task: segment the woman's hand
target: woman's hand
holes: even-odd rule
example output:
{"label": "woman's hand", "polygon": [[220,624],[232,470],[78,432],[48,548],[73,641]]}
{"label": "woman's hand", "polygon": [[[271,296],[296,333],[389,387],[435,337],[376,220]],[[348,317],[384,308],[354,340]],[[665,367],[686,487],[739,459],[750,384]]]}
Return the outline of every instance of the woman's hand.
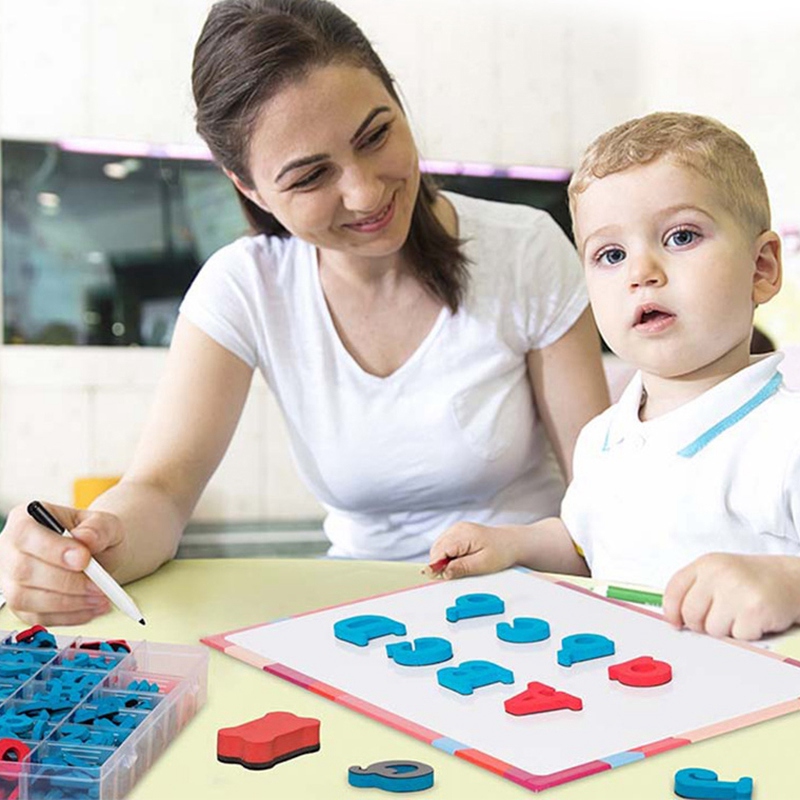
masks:
{"label": "woman's hand", "polygon": [[117,517],[109,513],[97,511],[84,511],[48,503],[46,508],[72,533],[73,538],[58,535],[38,523],[28,515],[24,504],[10,511],[6,525],[0,535],[0,585],[11,610],[26,623],[54,626],[84,623],[110,610],[110,601],[82,572],[94,555],[110,571],[124,559],[124,536],[122,526]]}
{"label": "woman's hand", "polygon": [[663,606],[665,618],[677,627],[685,626],[697,632],[704,632],[716,637],[731,636],[738,639],[755,640],[768,633],[780,632],[800,621],[800,558],[791,556],[755,555],[741,555],[722,553],[713,553],[702,556],[676,573],[669,582],[664,593]]}

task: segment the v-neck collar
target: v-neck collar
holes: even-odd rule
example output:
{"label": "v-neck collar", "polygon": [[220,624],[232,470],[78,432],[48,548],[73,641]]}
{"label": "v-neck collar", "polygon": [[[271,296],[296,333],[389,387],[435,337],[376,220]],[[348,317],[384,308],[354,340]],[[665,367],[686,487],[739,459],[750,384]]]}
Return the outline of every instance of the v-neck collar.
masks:
{"label": "v-neck collar", "polygon": [[450,314],[450,308],[443,306],[429,331],[411,355],[398,367],[386,376],[380,376],[369,372],[361,366],[343,342],[336,327],[322,287],[318,251],[314,245],[307,245],[309,252],[308,262],[311,269],[315,295],[319,312],[336,350],[344,362],[348,364],[349,369],[364,380],[385,384],[399,380],[421,359],[434,342]]}

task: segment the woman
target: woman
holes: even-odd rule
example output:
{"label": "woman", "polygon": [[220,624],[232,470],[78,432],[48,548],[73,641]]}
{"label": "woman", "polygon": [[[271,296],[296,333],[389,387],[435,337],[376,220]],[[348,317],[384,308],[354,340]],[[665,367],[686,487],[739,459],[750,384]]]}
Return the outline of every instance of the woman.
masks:
{"label": "woman", "polygon": [[13,510],[0,540],[0,582],[14,611],[25,620],[53,625],[85,622],[109,607],[80,571],[92,553],[122,582],[150,573],[173,556],[193,508],[230,443],[256,367],[261,370],[284,411],[299,471],[329,512],[324,524],[334,557],[423,559],[437,535],[461,518],[488,524],[528,522],[557,512],[578,429],[608,404],[598,345],[575,252],[544,212],[436,192],[420,174],[414,141],[389,74],[355,23],[326,0],[226,0],[213,6],[196,47],[193,74],[198,130],[238,192],[256,236],[242,238],[213,255],[183,300],[163,382],[132,464],[121,482],[98,499],[88,513],[52,506],[78,541],[61,540],[35,524],[21,507]]}

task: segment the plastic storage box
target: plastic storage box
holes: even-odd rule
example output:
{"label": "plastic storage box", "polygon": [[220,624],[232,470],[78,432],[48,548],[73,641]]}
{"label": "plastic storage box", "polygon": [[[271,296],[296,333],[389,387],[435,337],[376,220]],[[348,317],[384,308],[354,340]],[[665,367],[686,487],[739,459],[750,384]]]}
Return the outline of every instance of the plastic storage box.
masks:
{"label": "plastic storage box", "polygon": [[81,638],[55,637],[45,631],[34,640],[17,642],[19,634],[0,630],[0,800],[76,799],[109,800],[123,797],[203,705],[207,695],[208,651],[201,647],[117,640],[101,642]]}

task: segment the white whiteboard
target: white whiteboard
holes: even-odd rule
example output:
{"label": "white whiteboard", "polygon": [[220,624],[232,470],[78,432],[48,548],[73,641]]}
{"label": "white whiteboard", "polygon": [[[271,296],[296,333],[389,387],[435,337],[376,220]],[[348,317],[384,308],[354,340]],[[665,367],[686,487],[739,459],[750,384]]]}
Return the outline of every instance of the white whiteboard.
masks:
{"label": "white whiteboard", "polygon": [[[629,751],[671,737],[697,740],[711,734],[685,736],[708,726],[720,726],[718,733],[758,721],[749,714],[766,718],[800,708],[800,668],[773,654],[672,627],[656,617],[543,578],[525,570],[515,569],[498,574],[426,585],[208,639],[208,643],[242,657],[239,647],[253,656],[282,665],[413,723],[440,733],[443,740],[434,744],[446,750],[475,749],[535,776],[551,775],[606,758],[612,767],[635,759]],[[514,685],[497,684],[477,689],[465,697],[438,685],[435,671],[475,659],[491,661],[514,672]],[[525,690],[530,681],[538,681],[583,699],[583,711],[561,710],[519,717],[505,713],[503,701]],[[385,645],[425,636],[439,636],[451,641],[455,655],[450,661],[425,667],[401,667],[386,656]],[[406,625],[407,637],[385,636],[360,647],[335,639],[332,627],[336,621],[362,614],[384,615]],[[672,664],[672,682],[653,688],[629,687],[608,679],[607,667],[645,654]],[[555,662],[562,638],[575,633],[599,633],[615,641],[616,655],[564,667]],[[505,600],[505,614],[448,623],[444,612],[461,594],[492,593]],[[495,625],[519,616],[544,618],[551,626],[551,637],[543,642],[519,645],[498,640]]]}

